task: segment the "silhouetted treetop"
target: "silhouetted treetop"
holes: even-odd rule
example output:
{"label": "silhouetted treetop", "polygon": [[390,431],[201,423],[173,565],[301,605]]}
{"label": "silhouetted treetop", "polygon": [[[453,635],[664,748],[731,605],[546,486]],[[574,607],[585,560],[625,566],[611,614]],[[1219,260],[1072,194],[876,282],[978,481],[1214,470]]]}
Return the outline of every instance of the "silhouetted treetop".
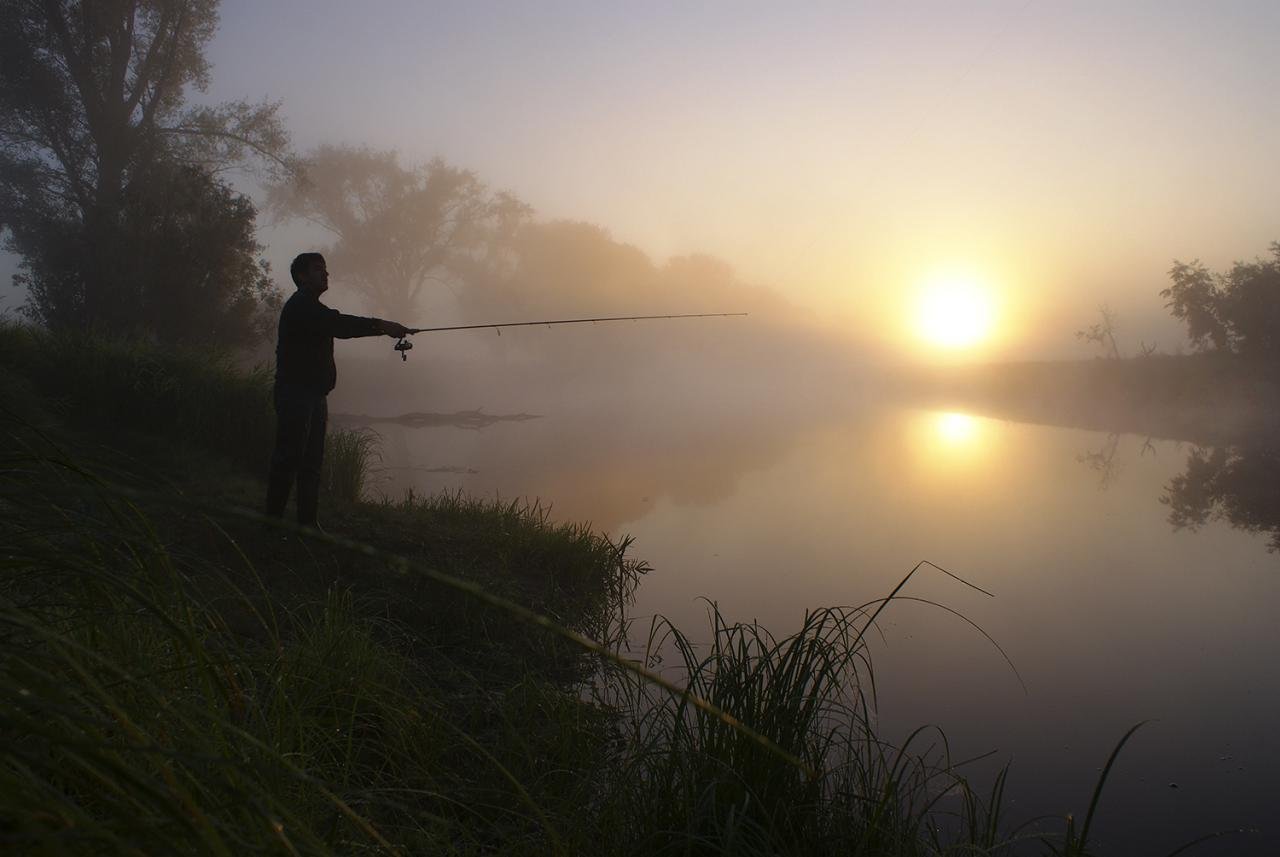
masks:
{"label": "silhouetted treetop", "polygon": [[[210,76],[204,49],[218,26],[217,0],[115,0],[111,2],[0,0],[0,226],[7,230],[7,246],[22,258],[21,282],[30,289],[29,312],[48,325],[101,325],[117,329],[145,328],[163,334],[138,296],[150,290],[135,287],[139,248],[128,243],[146,216],[126,210],[133,201],[152,197],[157,189],[142,187],[148,181],[178,180],[175,199],[202,200],[197,218],[209,225],[199,240],[227,240],[219,252],[257,253],[260,248],[245,239],[244,224],[252,225],[252,212],[225,187],[194,179],[193,169],[209,174],[249,162],[265,164],[277,175],[288,169],[287,136],[277,116],[277,104],[239,102],[194,108],[186,103],[187,88],[204,89]],[[168,283],[172,300],[183,294],[189,311],[224,310],[221,299],[244,288],[256,289],[254,276],[222,288],[202,291],[188,277]],[[234,269],[257,269],[253,260]],[[204,188],[194,196],[186,192],[197,184]],[[224,221],[212,229],[215,211]],[[214,198],[228,205],[207,207]]]}
{"label": "silhouetted treetop", "polygon": [[1236,262],[1226,274],[1214,274],[1198,260],[1186,263],[1176,261],[1169,273],[1173,285],[1161,291],[1173,316],[1186,323],[1189,337],[1195,348],[1234,352],[1247,357],[1258,359],[1280,357],[1280,241],[1270,245],[1271,258],[1245,262]]}

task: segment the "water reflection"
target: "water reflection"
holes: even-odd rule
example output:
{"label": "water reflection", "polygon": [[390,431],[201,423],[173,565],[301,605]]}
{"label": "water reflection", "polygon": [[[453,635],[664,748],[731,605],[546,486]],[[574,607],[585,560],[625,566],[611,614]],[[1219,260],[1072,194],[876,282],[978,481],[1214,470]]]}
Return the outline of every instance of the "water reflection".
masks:
{"label": "water reflection", "polygon": [[[1191,447],[1120,433],[1029,425],[954,409],[923,411],[843,403],[830,395],[813,404],[772,396],[766,409],[752,396],[717,390],[685,395],[677,389],[537,398],[493,395],[494,413],[541,412],[540,419],[505,420],[471,431],[481,412],[381,423],[387,466],[400,466],[385,491],[463,489],[480,496],[535,496],[554,504],[554,516],[636,536],[636,555],[652,563],[632,616],[666,615],[682,628],[704,628],[705,595],[735,620],[758,620],[773,632],[790,633],[806,607],[856,603],[889,592],[909,567],[926,557],[996,593],[992,600],[940,575],[913,578],[910,593],[961,611],[997,639],[1026,678],[1027,694],[982,638],[913,602],[901,602],[882,616],[884,636],[875,652],[880,721],[893,740],[922,723],[943,722],[954,745],[973,756],[994,748],[1018,758],[1019,811],[1030,815],[1071,810],[1096,782],[1095,760],[1103,760],[1124,728],[1146,717],[1162,718],[1125,747],[1125,764],[1107,783],[1113,853],[1138,853],[1128,844],[1158,840],[1163,854],[1199,834],[1267,818],[1267,779],[1278,767],[1272,714],[1280,702],[1280,668],[1268,654],[1280,645],[1274,614],[1279,582],[1257,537],[1212,525],[1196,537],[1169,532],[1222,518],[1280,541],[1280,458],[1260,449]],[[1225,768],[1218,759],[1244,749],[1250,758]],[[377,404],[352,403],[343,410],[373,413]]]}
{"label": "water reflection", "polygon": [[[779,411],[767,419],[747,419],[725,407],[681,412],[677,420],[665,408],[634,406],[628,409],[552,409],[544,416],[523,413],[500,415],[477,411],[426,415],[432,420],[379,420],[388,479],[379,489],[393,497],[408,488],[424,493],[459,490],[478,496],[541,498],[557,519],[587,522],[609,533],[645,516],[665,502],[685,508],[717,504],[735,492],[742,476],[771,466],[811,430],[815,418],[800,410]],[[351,424],[370,424],[370,417],[351,417]]]}
{"label": "water reflection", "polygon": [[978,427],[978,421],[972,416],[956,412],[944,412],[937,415],[937,434],[944,444],[951,446],[957,446],[970,443],[974,440]]}
{"label": "water reflection", "polygon": [[1107,490],[1116,480],[1123,468],[1122,462],[1117,459],[1120,435],[1114,432],[1108,435],[1107,441],[1099,448],[1086,451],[1077,455],[1076,460],[1098,474],[1098,490]]}
{"label": "water reflection", "polygon": [[952,476],[969,479],[975,468],[989,466],[986,456],[997,433],[997,424],[992,420],[958,411],[928,411],[917,414],[914,429],[911,435],[910,454],[924,465],[920,476],[927,479]]}
{"label": "water reflection", "polygon": [[1235,528],[1257,534],[1269,534],[1268,551],[1280,551],[1280,451],[1269,448],[1227,447],[1195,447],[1189,452],[1184,472],[1169,481],[1159,502],[1169,507],[1169,521],[1175,530],[1189,529],[1194,531],[1212,520],[1226,521]]}
{"label": "water reflection", "polygon": [[[1167,520],[1175,531],[1196,531],[1213,522],[1222,522],[1244,532],[1268,536],[1268,552],[1280,552],[1280,450],[1265,446],[1197,446],[1191,447],[1187,455],[1183,471],[1166,481],[1157,500],[1169,510]],[[1136,457],[1122,455],[1121,434],[1112,432],[1099,447],[1088,449],[1076,455],[1076,461],[1097,474],[1099,490],[1113,488],[1132,459],[1157,454],[1151,437],[1144,440]]]}

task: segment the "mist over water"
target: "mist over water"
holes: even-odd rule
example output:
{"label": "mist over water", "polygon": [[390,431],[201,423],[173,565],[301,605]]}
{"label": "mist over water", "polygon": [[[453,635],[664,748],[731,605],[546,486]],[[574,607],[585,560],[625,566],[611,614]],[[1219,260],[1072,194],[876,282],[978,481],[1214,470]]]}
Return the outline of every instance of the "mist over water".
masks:
{"label": "mist over water", "polygon": [[[404,410],[435,414],[429,427],[376,421],[385,459],[377,490],[395,498],[406,489],[537,499],[561,520],[587,520],[611,534],[635,536],[634,554],[652,564],[632,610],[639,639],[653,614],[665,615],[696,638],[706,630],[706,597],[731,620],[757,620],[779,635],[797,627],[806,607],[861,604],[886,595],[919,560],[928,559],[994,594],[992,599],[925,567],[902,594],[946,605],[966,618],[920,601],[901,601],[883,613],[874,647],[880,728],[893,740],[926,723],[942,727],[956,760],[996,751],[974,771],[1013,762],[1013,818],[1063,813],[1086,802],[1107,755],[1128,726],[1151,719],[1129,743],[1109,784],[1097,828],[1100,843],[1115,853],[1164,852],[1207,832],[1247,826],[1270,814],[1279,755],[1268,722],[1280,699],[1279,634],[1272,607],[1280,594],[1280,557],[1270,551],[1269,518],[1280,529],[1280,507],[1248,488],[1202,503],[1199,528],[1175,527],[1173,511],[1206,494],[1203,460],[1218,460],[1220,481],[1234,455],[1177,441],[1015,422],[894,400],[870,373],[808,370],[802,362],[773,364],[777,376],[721,374],[690,363],[680,375],[660,356],[611,386],[589,376],[545,377],[497,368],[451,385],[448,363],[363,364],[351,374],[422,380],[419,398],[403,389]],[[349,377],[333,406],[352,425],[373,406]],[[1265,854],[1278,843],[1273,834],[1232,841],[1223,854]],[[980,626],[1006,651],[1016,670],[965,618]]]}
{"label": "mist over water", "polygon": [[[1277,80],[1280,3],[1255,0],[1211,4],[982,2],[743,4],[172,3],[8,4],[0,82],[0,319],[25,304],[25,320],[54,334],[232,351],[239,364],[274,366],[280,304],[298,285],[371,336],[339,344],[330,426],[376,431],[380,455],[369,498],[448,492],[537,503],[555,518],[634,538],[633,553],[653,566],[631,606],[637,636],[660,614],[698,640],[711,599],[729,621],[758,621],[779,637],[800,625],[805,609],[869,603],[926,559],[991,594],[924,566],[880,619],[874,646],[879,730],[891,740],[937,723],[955,760],[977,757],[975,784],[1010,760],[1012,820],[1082,811],[1114,742],[1143,720],[1108,784],[1094,832],[1103,854],[1164,853],[1212,831],[1271,824],[1262,834],[1205,845],[1196,854],[1280,854],[1280,750],[1271,727],[1280,696],[1280,258]],[[417,334],[398,354],[382,331],[594,317],[733,312],[734,317]],[[310,250],[327,256],[322,283],[289,262]]]}

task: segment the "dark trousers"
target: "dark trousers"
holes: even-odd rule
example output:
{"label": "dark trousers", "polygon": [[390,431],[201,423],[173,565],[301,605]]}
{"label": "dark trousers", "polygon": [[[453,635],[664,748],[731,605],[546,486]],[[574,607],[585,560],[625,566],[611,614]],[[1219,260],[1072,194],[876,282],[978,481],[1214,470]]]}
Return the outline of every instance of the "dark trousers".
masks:
{"label": "dark trousers", "polygon": [[327,397],[277,384],[274,393],[274,405],[277,421],[276,441],[271,464],[266,503],[266,514],[282,518],[294,481],[298,485],[297,520],[302,525],[314,525],[317,520],[318,501],[327,422]]}

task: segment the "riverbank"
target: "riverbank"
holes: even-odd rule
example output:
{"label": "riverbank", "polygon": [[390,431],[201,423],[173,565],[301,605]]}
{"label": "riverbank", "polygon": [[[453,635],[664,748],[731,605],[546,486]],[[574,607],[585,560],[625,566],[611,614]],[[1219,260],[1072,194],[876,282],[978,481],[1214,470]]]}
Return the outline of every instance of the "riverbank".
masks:
{"label": "riverbank", "polygon": [[[646,571],[627,543],[549,519],[537,506],[480,502],[457,496],[371,501],[359,488],[373,450],[356,435],[335,434],[325,478],[325,536],[268,525],[255,515],[270,438],[269,379],[207,356],[91,338],[60,338],[13,326],[0,329],[0,388],[5,402],[0,623],[7,640],[1,657],[0,834],[25,853],[214,853],[649,854],[999,854],[1013,833],[1002,823],[1003,780],[973,786],[938,753],[882,743],[873,729],[862,611],[814,611],[798,634],[776,641],[761,627],[716,623],[704,648],[658,621],[649,638],[667,642],[668,677],[694,694],[672,694],[639,670],[660,666],[645,653],[620,647],[627,596]],[[1088,819],[1030,843],[1036,849],[1082,854]]]}
{"label": "riverbank", "polygon": [[890,387],[907,399],[935,406],[974,409],[984,414],[1025,422],[1120,433],[1212,445],[1248,444],[1280,433],[1280,374],[1271,367],[1250,363],[1232,355],[1197,354],[1189,355],[1155,355],[1135,358],[969,365],[901,370]]}

